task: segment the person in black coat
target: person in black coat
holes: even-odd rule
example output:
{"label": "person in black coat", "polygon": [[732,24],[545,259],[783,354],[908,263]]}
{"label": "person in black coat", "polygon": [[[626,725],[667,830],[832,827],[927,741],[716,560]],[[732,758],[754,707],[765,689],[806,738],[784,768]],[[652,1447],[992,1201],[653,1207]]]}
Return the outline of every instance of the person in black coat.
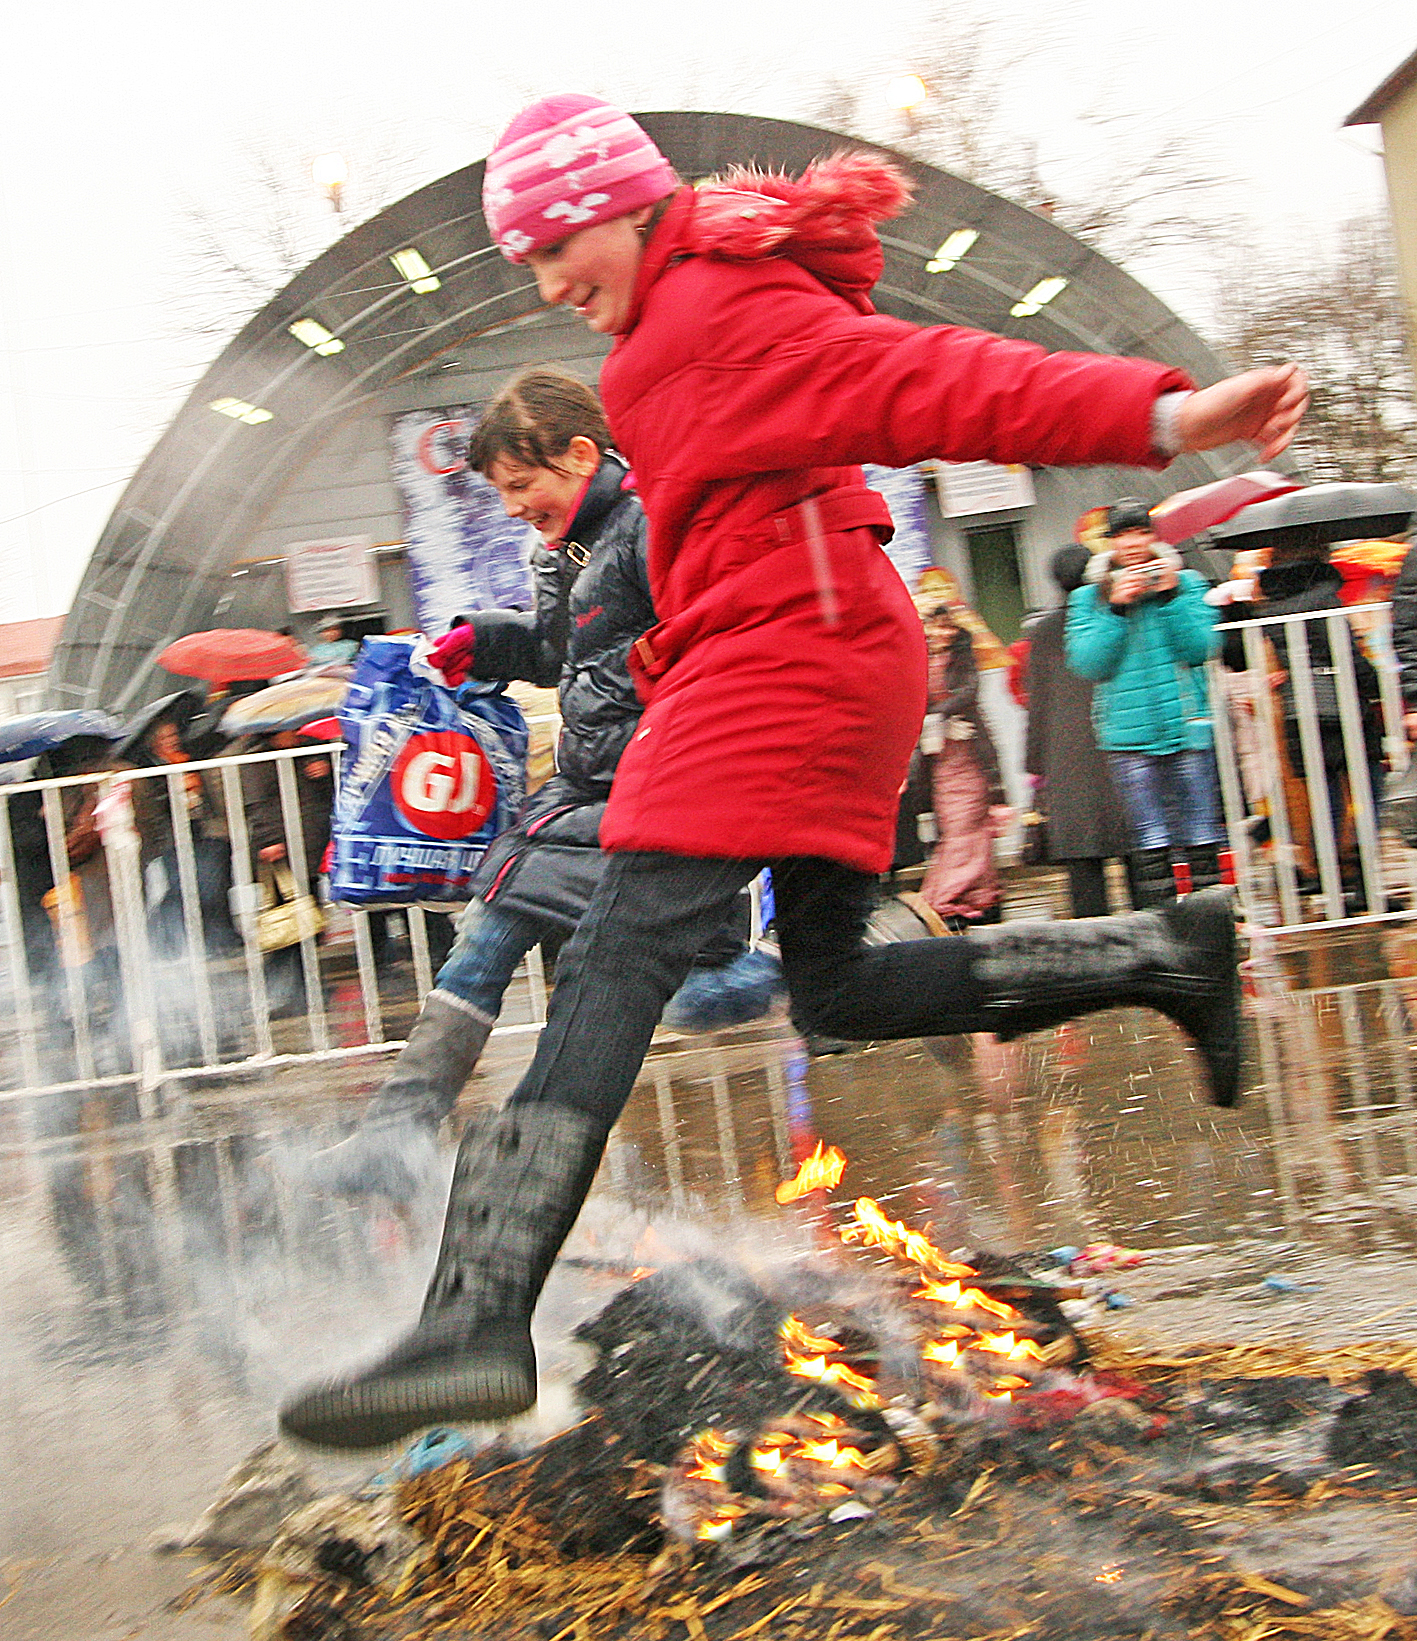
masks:
{"label": "person in black coat", "polygon": [[[1270,563],[1258,576],[1259,601],[1229,606],[1230,623],[1341,609],[1342,575],[1328,560],[1329,546],[1311,539],[1311,527],[1295,527],[1270,547]],[[1326,620],[1298,623],[1309,661],[1330,811],[1336,839],[1341,836],[1349,806],[1348,777],[1335,664]],[[1370,785],[1375,800],[1381,795],[1383,783],[1382,717],[1380,687],[1376,670],[1361,651],[1345,621],[1342,628],[1354,671]],[[1283,627],[1265,630],[1274,647],[1287,752],[1293,771],[1302,774],[1305,767],[1295,686],[1289,668],[1288,635]],[[1351,911],[1367,910],[1355,848],[1340,853],[1340,864]],[[1235,671],[1247,670],[1240,632],[1226,631],[1222,652],[1225,665]]]}
{"label": "person in black coat", "polygon": [[[397,1062],[354,1135],[315,1159],[310,1178],[318,1187],[347,1194],[379,1192],[398,1199],[413,1196],[430,1168],[437,1126],[451,1108],[481,1054],[516,966],[532,946],[575,930],[608,860],[599,850],[599,827],[615,771],[643,710],[627,667],[630,648],[657,620],[647,580],[647,524],[625,460],[614,451],[598,398],[587,385],[559,370],[535,366],[519,375],[491,405],[471,440],[468,463],[495,483],[509,516],[528,520],[542,539],[532,554],[534,610],[485,610],[461,619],[430,656],[454,688],[470,681],[525,680],[544,687],[558,684],[562,719],[557,773],[532,796],[516,824],[496,839],[480,866],[472,902],[459,920],[458,938]],[[740,955],[765,966],[770,960],[744,951],[740,933],[726,928],[711,944],[707,961],[719,965]],[[762,1012],[776,987],[776,965],[739,999],[745,1019]]]}
{"label": "person in black coat", "polygon": [[1068,670],[1063,653],[1068,597],[1083,581],[1090,553],[1080,545],[1068,545],[1052,555],[1051,572],[1065,603],[1041,616],[1026,630],[1030,645],[1025,676],[1028,707],[1024,769],[1038,780],[1037,807],[1046,815],[1048,859],[1067,868],[1072,914],[1078,918],[1108,915],[1105,860],[1126,857],[1130,846],[1124,813],[1093,731],[1092,712],[1093,684]]}
{"label": "person in black coat", "polygon": [[1417,740],[1417,547],[1408,549],[1392,593],[1392,631],[1393,643],[1400,669],[1400,680],[1405,712],[1404,723],[1409,740]]}

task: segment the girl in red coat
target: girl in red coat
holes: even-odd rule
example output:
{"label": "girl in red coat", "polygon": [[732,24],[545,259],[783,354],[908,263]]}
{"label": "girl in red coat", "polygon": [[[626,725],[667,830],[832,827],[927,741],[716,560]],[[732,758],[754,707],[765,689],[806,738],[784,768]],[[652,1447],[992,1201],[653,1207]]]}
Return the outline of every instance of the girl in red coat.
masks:
{"label": "girl in red coat", "polygon": [[600,380],[611,429],[636,470],[651,532],[649,572],[660,623],[637,642],[632,662],[647,709],[616,773],[600,840],[614,856],[577,934],[562,952],[548,1019],[532,1063],[506,1109],[469,1130],[460,1147],[437,1265],[417,1328],[370,1368],[297,1395],[282,1412],[288,1432],[335,1446],[381,1445],[431,1422],[498,1419],[526,1409],[537,1393],[529,1320],[544,1279],[582,1203],[663,1006],[743,885],[771,863],[784,967],[799,1024],[827,1035],[868,1040],[993,1030],[1008,1037],[1098,1008],[1135,1003],[1162,1009],[1196,1040],[1216,1099],[1229,1104],[1238,1092],[1238,1008],[1233,923],[1225,891],[1201,893],[1167,910],[1077,924],[1013,924],[948,938],[866,949],[861,938],[879,873],[890,866],[897,798],[925,708],[926,652],[914,606],[881,546],[892,528],[884,502],[863,483],[860,462],[902,466],[925,459],[1161,465],[1178,453],[1250,438],[1272,456],[1287,443],[1307,397],[1295,367],[1253,372],[1194,394],[1183,374],[1145,360],[1062,354],[954,327],[918,328],[874,313],[869,297],[883,264],[874,224],[904,208],[909,187],[889,163],[860,152],[817,163],[800,181],[751,171],[699,189],[683,187],[646,133],[625,114],[589,96],[556,96],[515,119],[487,162],[483,210],[503,255],[532,267],[542,295],[616,340]]}

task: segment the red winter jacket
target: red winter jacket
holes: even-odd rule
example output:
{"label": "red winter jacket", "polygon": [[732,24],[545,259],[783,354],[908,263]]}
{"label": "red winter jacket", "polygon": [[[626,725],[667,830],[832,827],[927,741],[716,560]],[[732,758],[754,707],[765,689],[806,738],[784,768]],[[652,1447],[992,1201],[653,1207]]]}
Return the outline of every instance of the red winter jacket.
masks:
{"label": "red winter jacket", "polygon": [[603,847],[713,857],[823,856],[868,873],[887,869],[893,849],[897,800],[924,713],[926,665],[922,629],[909,595],[880,545],[892,532],[884,501],[865,486],[858,463],[903,466],[929,457],[1006,462],[1155,465],[1149,437],[1152,405],[1159,392],[1191,385],[1181,373],[1147,361],[1061,353],[952,326],[923,329],[873,313],[868,294],[883,266],[873,222],[895,213],[907,197],[898,173],[867,155],[821,162],[800,181],[754,174],[674,197],[646,247],[630,317],[602,371],[601,390],[617,444],[631,457],[651,526],[650,579],[660,621],[631,658],[648,709],[619,766],[601,833]]}

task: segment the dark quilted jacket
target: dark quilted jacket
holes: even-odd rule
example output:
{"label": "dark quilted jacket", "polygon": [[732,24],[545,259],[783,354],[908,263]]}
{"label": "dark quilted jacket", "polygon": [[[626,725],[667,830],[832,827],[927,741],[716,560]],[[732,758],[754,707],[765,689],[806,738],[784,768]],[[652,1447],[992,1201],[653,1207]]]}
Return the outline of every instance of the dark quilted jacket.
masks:
{"label": "dark quilted jacket", "polygon": [[567,543],[554,549],[538,546],[532,554],[536,606],[532,612],[482,611],[471,617],[476,637],[470,676],[484,680],[524,679],[545,687],[558,685],[563,724],[558,750],[558,767],[563,781],[600,800],[607,796],[615,769],[643,710],[628,671],[627,658],[632,642],[656,623],[646,569],[646,521],[635,492],[622,488],[628,472],[621,460],[608,454],[593,478],[570,529]]}
{"label": "dark quilted jacket", "polygon": [[534,612],[484,611],[472,617],[476,635],[471,676],[480,679],[524,678],[545,687],[558,683],[563,723],[558,749],[558,773],[532,796],[517,823],[495,840],[479,869],[473,891],[487,903],[571,929],[580,920],[607,861],[599,849],[599,827],[615,769],[643,711],[628,671],[627,656],[633,641],[656,623],[646,572],[647,528],[638,497],[623,487],[627,469],[617,457],[605,457],[571,525],[568,547],[533,550],[536,605]]}

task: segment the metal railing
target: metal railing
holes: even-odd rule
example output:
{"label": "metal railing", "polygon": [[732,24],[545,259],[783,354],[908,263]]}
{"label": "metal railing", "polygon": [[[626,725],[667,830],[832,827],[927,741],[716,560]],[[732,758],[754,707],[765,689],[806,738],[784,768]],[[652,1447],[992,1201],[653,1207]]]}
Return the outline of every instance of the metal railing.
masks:
{"label": "metal railing", "polygon": [[[0,788],[0,996],[10,1000],[10,1028],[0,1031],[0,1094],[130,1084],[145,1092],[165,1082],[301,1061],[377,1055],[399,1049],[453,937],[449,918],[462,910],[324,908],[323,930],[308,913],[320,890],[302,814],[301,783],[322,758],[336,776],[342,745],[333,744],[19,783]],[[247,782],[259,766],[274,766],[281,843],[293,893],[308,915],[300,936],[278,950],[263,950],[262,915],[278,892],[251,837],[253,795]],[[534,1033],[545,1021],[546,986],[539,949],[533,948],[508,994],[499,1033]]]}
{"label": "metal railing", "polygon": [[[1406,770],[1409,758],[1396,658],[1392,646],[1390,605],[1374,604],[1228,623],[1218,630],[1240,639],[1245,669],[1229,670],[1220,659],[1209,664],[1209,683],[1221,795],[1241,906],[1247,922],[1280,933],[1417,916],[1417,854],[1380,828],[1383,765],[1395,775]],[[1362,653],[1377,679],[1377,700],[1360,697],[1356,657]]]}

